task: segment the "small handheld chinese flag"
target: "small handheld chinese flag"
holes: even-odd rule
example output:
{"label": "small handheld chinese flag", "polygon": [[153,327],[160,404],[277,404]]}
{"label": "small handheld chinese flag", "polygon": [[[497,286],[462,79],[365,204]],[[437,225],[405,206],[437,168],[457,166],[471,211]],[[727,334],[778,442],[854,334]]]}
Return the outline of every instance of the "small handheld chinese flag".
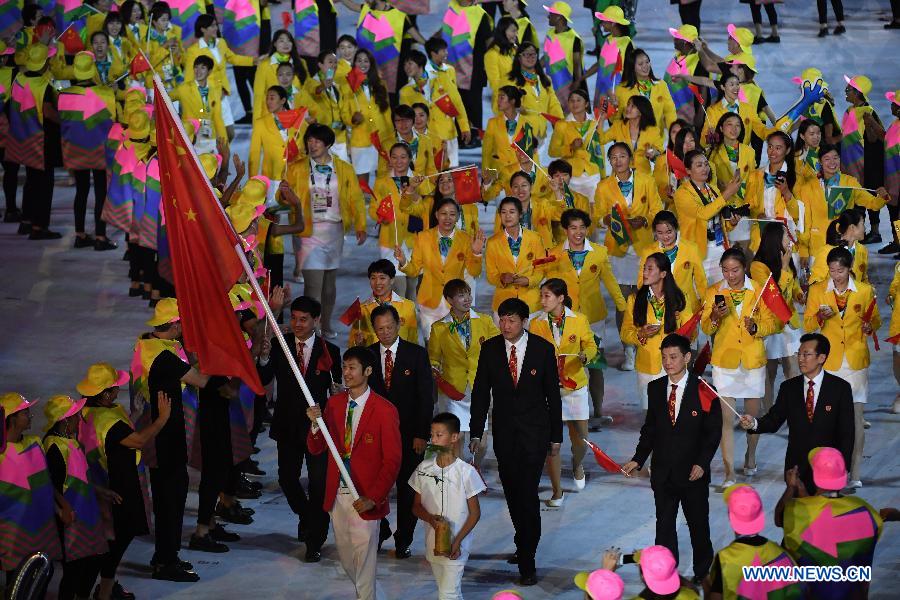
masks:
{"label": "small handheld chinese flag", "polygon": [[285,159],[288,163],[292,162],[299,157],[300,153],[300,149],[295,138],[291,137],[288,141],[286,145],[285,152]]}
{"label": "small handheld chinese flag", "polygon": [[543,112],[540,114],[552,125],[556,125],[561,119],[560,117],[547,113]]}
{"label": "small handheld chinese flag", "polygon": [[762,299],[766,305],[779,319],[783,323],[787,323],[791,320],[792,313],[791,309],[785,301],[778,286],[770,274],[762,292]]}
{"label": "small handheld chinese flag", "polygon": [[344,325],[349,326],[360,319],[362,315],[361,304],[359,298],[357,298],[339,318],[339,319]]}
{"label": "small handheld chinese flag", "polygon": [[367,75],[354,66],[349,72],[347,76],[347,81],[350,88],[354,93],[358,90],[366,79]]}
{"label": "small handheld chinese flag", "polygon": [[562,387],[568,390],[575,390],[577,387],[577,382],[565,375],[565,356],[559,356],[557,359],[557,364],[558,376]]}
{"label": "small handheld chinese flag", "polygon": [[708,340],[698,354],[693,367],[693,373],[699,376],[703,374],[711,359],[711,346]]}
{"label": "small handheld chinese flag", "polygon": [[532,263],[533,266],[536,267],[555,262],[557,259],[556,255],[549,255],[549,256],[538,258],[533,260]]}
{"label": "small handheld chinese flag", "polygon": [[370,135],[370,140],[373,146],[376,150],[379,155],[385,159],[389,158],[382,145],[377,131],[373,131]]}
{"label": "small handheld chinese flag", "polygon": [[459,112],[447,94],[443,95],[433,102],[446,116],[453,118],[459,116]]}
{"label": "small handheld chinese flag", "polygon": [[[871,322],[876,305],[876,299],[877,298],[873,297],[867,309],[863,315],[862,319],[864,323],[871,324]],[[874,347],[876,351],[880,351],[880,346],[877,334],[873,327],[872,335]]]}
{"label": "small handheld chinese flag", "polygon": [[132,60],[129,68],[131,77],[135,78],[140,74],[151,70],[151,65],[142,51],[139,51]]}
{"label": "small handheld chinese flag", "polygon": [[298,108],[276,112],[276,117],[284,129],[296,129],[303,121],[307,112],[307,108],[303,107],[304,108]]}
{"label": "small handheld chinese flag", "polygon": [[698,395],[702,410],[708,414],[711,410],[713,401],[718,399],[719,397],[715,390],[701,378],[698,387]]}
{"label": "small handheld chinese flag", "polygon": [[437,150],[434,155],[434,163],[436,171],[440,171],[443,169],[444,157],[445,154],[443,144],[440,149]]}
{"label": "small handheld chinese flag", "polygon": [[666,158],[668,166],[674,176],[675,176],[676,180],[680,180],[688,176],[687,171],[682,160],[676,156],[672,150],[668,149],[666,152]]}
{"label": "small handheld chinese flag", "polygon": [[689,88],[692,93],[697,101],[699,102],[701,106],[705,106],[705,100],[703,96],[700,92],[698,87],[694,84],[689,84]]}
{"label": "small handheld chinese flag", "polygon": [[77,53],[85,49],[83,41],[73,27],[68,27],[58,39],[63,45],[65,54],[72,55]]}
{"label": "small handheld chinese flag", "polygon": [[325,372],[330,372],[332,369],[334,364],[333,359],[323,338],[320,338],[320,342],[322,347],[322,351],[316,363],[316,369]]}
{"label": "small handheld chinese flag", "polygon": [[702,306],[691,318],[675,331],[676,334],[692,339],[693,338],[697,327],[700,322],[702,313]]}
{"label": "small handheld chinese flag", "polygon": [[608,456],[605,452],[592,442],[584,438],[585,442],[593,452],[596,461],[603,469],[610,473],[622,472],[622,466]]}
{"label": "small handheld chinese flag", "polygon": [[392,196],[389,195],[381,200],[376,210],[376,214],[379,218],[379,222],[389,224],[394,222],[394,208]]}
{"label": "small handheld chinese flag", "polygon": [[459,205],[473,204],[482,201],[481,186],[478,179],[477,166],[473,165],[462,170],[451,173],[455,188],[456,196],[456,200]]}
{"label": "small handheld chinese flag", "polygon": [[451,383],[444,379],[439,371],[433,368],[432,371],[433,377],[439,390],[452,400],[461,400],[466,396],[455,388]]}

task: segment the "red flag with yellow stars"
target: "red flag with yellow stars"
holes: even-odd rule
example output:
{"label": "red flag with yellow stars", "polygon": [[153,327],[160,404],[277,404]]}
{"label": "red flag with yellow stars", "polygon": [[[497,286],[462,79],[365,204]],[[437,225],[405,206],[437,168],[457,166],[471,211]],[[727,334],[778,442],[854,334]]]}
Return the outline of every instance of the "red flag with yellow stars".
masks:
{"label": "red flag with yellow stars", "polygon": [[154,110],[160,167],[162,193],[175,287],[178,298],[185,347],[198,356],[200,370],[206,374],[237,377],[259,395],[264,392],[227,293],[245,270],[235,248],[240,242],[216,197],[158,76],[154,80],[155,93]]}
{"label": "red flag with yellow stars", "polygon": [[459,171],[456,171],[451,173],[455,188],[457,204],[461,205],[472,204],[482,201],[481,186],[478,176],[478,168],[474,165]]}

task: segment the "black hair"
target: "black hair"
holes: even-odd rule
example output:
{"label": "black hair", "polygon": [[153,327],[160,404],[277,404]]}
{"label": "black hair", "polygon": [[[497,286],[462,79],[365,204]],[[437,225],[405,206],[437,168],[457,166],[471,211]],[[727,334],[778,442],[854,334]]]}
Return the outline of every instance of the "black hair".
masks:
{"label": "black hair", "polygon": [[719,93],[718,100],[724,99],[725,95],[724,88],[725,84],[729,79],[733,78],[737,79],[740,85],[740,77],[731,71],[727,70],[722,72],[720,79],[716,80],[714,84]]}
{"label": "black hair", "polygon": [[450,434],[460,433],[461,426],[460,419],[454,414],[447,412],[443,412],[433,416],[431,423],[434,424],[441,424],[445,426]]}
{"label": "black hair", "polygon": [[177,322],[172,322],[160,324],[153,327],[154,332],[160,332],[160,333],[169,331],[174,326],[179,322],[175,321]]}
{"label": "black hair", "polygon": [[37,18],[38,13],[44,9],[37,4],[33,4],[25,3],[25,4],[21,11],[21,15],[24,26],[32,26]]}
{"label": "black hair", "polygon": [[518,178],[523,178],[527,180],[532,187],[534,183],[530,174],[520,170],[513,173],[509,179],[510,185],[512,185],[513,181]]}
{"label": "black hair", "polygon": [[837,247],[849,245],[847,241],[841,238],[850,225],[859,225],[863,218],[863,213],[855,208],[846,210],[840,214],[837,218],[830,222],[826,231],[826,244]]}
{"label": "black hair", "polygon": [[673,136],[672,132],[677,124],[678,128],[678,133],[685,128],[689,128],[693,129],[693,125],[683,118],[679,117],[669,125],[667,149],[670,149],[674,151],[675,143],[677,137],[677,133]]}
{"label": "black hair", "polygon": [[[513,61],[513,65],[508,78],[513,81],[517,86],[521,87],[525,85],[525,80],[519,58],[528,48],[533,49],[540,58],[540,50],[531,42],[524,41],[517,48]],[[552,89],[552,82],[545,72],[541,62],[538,58],[535,63],[534,70],[541,84],[545,88]]]}
{"label": "black hair", "polygon": [[520,108],[522,103],[522,98],[524,94],[523,90],[518,87],[511,85],[504,85],[497,92],[503,94],[513,103],[516,108]]}
{"label": "black hair", "polygon": [[570,92],[569,97],[576,95],[582,97],[588,105],[588,109],[590,105],[589,93],[583,89],[579,88],[575,88]]}
{"label": "black hair", "polygon": [[423,111],[426,115],[426,116],[430,116],[430,110],[428,106],[424,103],[418,102],[417,103],[413,103],[412,106],[413,110],[419,109]]}
{"label": "black hair", "polygon": [[691,352],[690,342],[688,338],[676,333],[670,333],[664,337],[660,346],[660,351],[669,348],[677,348],[685,355]]}
{"label": "black hair", "polygon": [[354,36],[347,34],[342,34],[337,40],[337,46],[344,42],[349,42],[353,45],[358,47],[358,44]]}
{"label": "black hair", "polygon": [[370,316],[370,322],[374,328],[376,318],[387,315],[390,315],[396,323],[400,324],[400,317],[396,308],[390,304],[381,304],[373,310]]}
{"label": "black hair", "polygon": [[202,30],[207,28],[217,22],[214,16],[210,14],[203,13],[197,16],[194,26],[194,32],[195,38],[199,39],[203,37]]}
{"label": "black hair", "polygon": [[581,220],[586,228],[591,226],[592,221],[589,215],[584,211],[577,208],[569,208],[562,212],[560,218],[560,222],[563,228],[568,228],[572,221]]}
{"label": "black hair", "polygon": [[639,120],[639,130],[641,131],[657,125],[656,118],[653,109],[651,101],[642,95],[633,95],[628,100],[639,112],[641,116]]}
{"label": "black hair", "polygon": [[126,0],[121,6],[118,12],[122,16],[123,24],[126,25],[131,25],[131,15],[135,6],[139,7],[141,18],[146,18],[146,9],[143,4],[143,3],[137,0]]}
{"label": "black hair", "polygon": [[425,54],[420,51],[412,48],[406,56],[405,60],[414,62],[418,66],[423,69],[426,67],[428,59]]}
{"label": "black hair", "polygon": [[497,209],[498,215],[502,209],[504,205],[508,204],[512,204],[521,215],[524,211],[521,200],[519,198],[512,196],[505,196],[499,203]]}
{"label": "black hair", "polygon": [[803,334],[800,338],[800,344],[808,342],[815,342],[816,347],[815,348],[817,355],[823,355],[828,356],[830,353],[830,342],[826,336],[818,332],[810,333]]}
{"label": "black hair", "polygon": [[357,360],[361,365],[364,372],[366,368],[374,368],[377,360],[375,354],[365,346],[355,346],[347,349],[342,356],[342,362],[348,362],[351,360]]}
{"label": "black hair", "polygon": [[[109,45],[109,37],[105,30],[105,23],[104,25],[104,30],[99,30],[92,33],[88,42],[92,45],[95,37],[99,36],[103,36],[106,40]],[[110,14],[115,14],[114,12]]]}
{"label": "black hair", "polygon": [[[677,314],[686,308],[686,300],[684,294],[679,288],[675,280],[671,263],[667,255],[661,252],[655,252],[647,257],[647,261],[652,260],[661,272],[665,272],[667,276],[663,278],[664,316],[662,325],[664,333],[670,333],[678,329]],[[647,309],[649,302],[650,285],[644,283],[636,292],[632,315],[634,325],[643,326],[647,324]]]}
{"label": "black hair", "polygon": [[168,4],[164,2],[155,2],[150,9],[149,22],[150,26],[162,16],[169,16],[171,20],[171,10]]}
{"label": "black hair", "polygon": [[323,63],[326,58],[330,55],[334,55],[335,54],[334,50],[328,49],[322,49],[318,54],[316,58],[317,64]]}
{"label": "black hair", "polygon": [[396,106],[393,110],[393,119],[397,119],[397,118],[413,120],[415,119],[415,113],[412,107],[405,104],[401,104]]}
{"label": "black hair", "polygon": [[666,210],[660,210],[654,217],[652,221],[652,226],[655,230],[656,226],[664,223],[670,225],[674,230],[678,231],[679,227],[677,217],[673,212]]}
{"label": "black hair", "polygon": [[[622,79],[621,85],[625,88],[631,88],[636,86],[638,82],[635,71],[635,67],[638,56],[642,55],[647,57],[649,62],[650,58],[646,51],[641,48],[635,48],[632,52],[628,53],[624,58],[623,64]],[[653,71],[651,66],[649,73],[649,80],[653,82],[658,80]]]}
{"label": "black hair", "polygon": [[610,145],[607,151],[607,159],[609,159],[613,150],[619,148],[625,150],[628,155],[630,160],[633,156],[633,152],[630,146],[626,143],[621,141],[617,141]]}
{"label": "black hair", "polygon": [[747,267],[747,259],[746,255],[742,249],[738,247],[731,247],[724,251],[719,261],[720,268],[726,260],[731,259],[738,261],[746,271]]}
{"label": "black hair", "polygon": [[327,125],[320,123],[314,123],[309,125],[303,137],[304,144],[308,149],[308,139],[317,139],[327,146],[332,146],[335,142],[335,135],[332,129]]}
{"label": "black hair", "polygon": [[354,66],[359,56],[364,54],[369,59],[370,67],[366,74],[366,83],[368,83],[371,94],[380,110],[385,111],[389,109],[388,93],[384,83],[379,74],[374,56],[370,51],[364,48],[358,48],[354,54],[352,66]]}
{"label": "black hair", "polygon": [[451,298],[461,292],[467,292],[471,293],[471,287],[467,282],[462,279],[451,279],[445,283],[442,292],[443,297],[447,298]]}
{"label": "black hair", "polygon": [[689,171],[695,158],[700,157],[706,157],[705,153],[701,150],[695,149],[686,153],[683,159],[684,167]]}
{"label": "black hair", "polygon": [[449,47],[447,43],[442,37],[432,37],[427,39],[424,47],[427,54],[430,59],[431,55]]}
{"label": "black hair", "polygon": [[272,50],[274,53],[274,42],[285,34],[291,42],[290,61],[293,67],[294,73],[297,77],[301,85],[305,83],[309,76],[306,66],[306,62],[300,57],[294,37],[292,33],[286,29],[279,29],[272,34]]}
{"label": "black hair", "polygon": [[389,148],[388,152],[388,156],[390,156],[394,150],[398,148],[402,148],[406,153],[412,163],[412,152],[410,146],[404,141],[399,142],[395,143]]}
{"label": "black hair", "polygon": [[853,254],[851,254],[849,250],[843,247],[835,247],[829,251],[825,262],[830,265],[831,263],[836,262],[841,266],[850,269],[853,267]]}
{"label": "black hair", "polygon": [[557,278],[549,278],[541,284],[540,289],[547,288],[550,292],[556,296],[564,296],[563,304],[565,307],[572,308],[572,300],[569,294],[567,284],[563,279]]}
{"label": "black hair", "polygon": [[447,204],[452,204],[457,211],[457,215],[462,211],[460,206],[453,197],[445,197],[436,192],[434,198],[429,216],[429,226],[432,228],[437,226],[437,212]]}
{"label": "black hair", "polygon": [[500,318],[508,316],[519,316],[523,322],[527,320],[530,314],[528,305],[523,300],[512,297],[514,298],[509,298],[500,303],[497,310],[498,316]]}
{"label": "black hair", "polygon": [[506,30],[513,25],[518,28],[518,24],[515,19],[508,15],[500,18],[495,27],[491,39],[488,44],[487,49],[495,47],[504,55],[510,55],[514,53],[516,47],[515,44],[509,42],[506,36]]}
{"label": "black hair", "polygon": [[[802,151],[806,149],[806,144],[802,137],[810,127],[814,126],[823,129],[823,125],[815,120],[813,119],[804,119],[800,124],[794,144],[794,150],[796,154],[802,153]],[[820,148],[825,144],[824,139],[820,143]]]}
{"label": "black hair", "polygon": [[745,134],[746,130],[742,119],[739,114],[730,111],[723,114],[719,119],[715,127],[716,141],[710,151],[714,151],[725,144],[725,139],[723,129],[725,122],[730,118],[734,118],[738,121],[740,128],[737,138],[738,144],[742,143],[745,138]]}
{"label": "black hair", "polygon": [[675,156],[681,160],[687,167],[686,154],[683,150],[684,144],[687,137],[689,134],[694,140],[695,146],[694,150],[698,150],[702,149],[699,137],[695,128],[693,127],[683,127],[675,137],[675,145],[673,149]]}
{"label": "black hair", "polygon": [[[823,141],[820,145],[818,149],[818,155],[821,162],[821,157],[822,157],[832,151],[837,153],[840,158],[840,148],[837,144],[833,144]],[[810,121],[804,121],[805,123]]]}
{"label": "black hair", "polygon": [[777,137],[781,138],[786,146],[786,151],[784,161],[784,165],[786,169],[785,178],[789,188],[793,189],[797,181],[796,166],[793,156],[793,140],[788,134],[780,130],[776,130],[768,135],[766,138],[767,145],[772,138]]}
{"label": "black hair", "polygon": [[268,88],[265,92],[274,92],[283,100],[287,100],[287,92],[282,86],[278,85],[273,85]]}
{"label": "black hair", "polygon": [[321,314],[321,303],[314,298],[307,296],[299,296],[292,301],[290,307],[290,312],[301,312],[309,314],[313,318],[318,318]]}
{"label": "black hair", "polygon": [[567,161],[563,159],[556,159],[551,161],[547,168],[548,173],[551,177],[557,173],[564,173],[571,176],[573,173],[572,165]]}
{"label": "black hair", "polygon": [[[753,261],[766,265],[769,269],[776,284],[779,284],[782,268],[782,255],[784,254],[783,243],[783,238],[785,231],[785,226],[779,222],[769,222],[763,229],[758,249],[753,259]],[[789,262],[790,268],[796,278],[797,272],[792,259]]]}
{"label": "black hair", "polygon": [[396,277],[396,268],[390,260],[381,258],[370,263],[367,269],[367,276],[370,277],[374,274],[383,274],[392,279]]}
{"label": "black hair", "polygon": [[206,66],[209,71],[213,70],[215,66],[214,60],[210,56],[203,54],[201,54],[196,57],[192,66],[196,67],[197,65]]}
{"label": "black hair", "polygon": [[124,24],[122,16],[119,12],[109,12],[106,16],[103,23],[102,32],[108,34],[108,25],[113,22],[117,22],[121,24],[124,29]]}

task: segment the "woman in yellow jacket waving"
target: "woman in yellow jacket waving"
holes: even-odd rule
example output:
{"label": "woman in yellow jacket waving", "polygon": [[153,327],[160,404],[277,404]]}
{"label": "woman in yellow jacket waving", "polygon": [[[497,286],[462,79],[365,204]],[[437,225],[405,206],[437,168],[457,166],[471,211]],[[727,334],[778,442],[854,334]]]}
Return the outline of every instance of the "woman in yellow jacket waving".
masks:
{"label": "woman in yellow jacket waving", "polygon": [[528,305],[530,311],[536,310],[539,305],[539,295],[537,287],[542,278],[542,271],[534,266],[533,261],[545,256],[545,250],[539,235],[523,227],[521,222],[522,208],[520,200],[514,197],[506,197],[499,204],[498,211],[502,228],[488,239],[486,253],[487,281],[495,287],[491,308],[496,311],[502,301],[514,297],[521,299]]}
{"label": "woman in yellow jacket waving", "polygon": [[[583,314],[575,312],[569,307],[568,291],[565,282],[560,279],[552,278],[543,283],[540,289],[540,303],[542,310],[530,317],[529,332],[543,338],[555,346],[562,398],[562,420],[567,424],[572,448],[572,464],[575,488],[579,490],[585,488],[586,481],[582,461],[586,452],[585,440],[588,434],[588,421],[590,409],[585,364],[593,359],[598,350],[588,320]],[[549,507],[560,507],[564,499],[561,483],[561,457],[558,453],[548,460],[549,473],[553,490],[552,497],[546,502]]]}
{"label": "woman in yellow jacket waving", "polygon": [[868,338],[882,325],[872,285],[854,279],[852,275],[853,257],[846,248],[834,248],[826,256],[830,278],[810,286],[804,318],[804,329],[809,332],[818,330],[829,339],[831,350],[824,366],[826,371],[849,382],[853,392],[855,424],[855,435],[848,487],[860,487],[859,475],[860,463],[864,445],[864,428],[863,411],[868,395],[868,370],[870,363]]}
{"label": "woman in yellow jacket waving", "polygon": [[[762,288],[747,275],[746,256],[741,248],[730,248],[722,254],[720,263],[723,280],[707,289],[701,323],[702,331],[713,338],[711,359],[713,382],[723,402],[734,408],[737,398],[744,398],[744,412],[755,416],[759,414],[760,400],[765,394],[766,353],[763,338],[781,331],[781,323],[764,302],[758,301]],[[721,448],[725,472],[723,489],[735,484],[733,424],[730,419],[723,419]],[[748,435],[744,474],[750,476],[756,473],[756,448],[758,436]]]}

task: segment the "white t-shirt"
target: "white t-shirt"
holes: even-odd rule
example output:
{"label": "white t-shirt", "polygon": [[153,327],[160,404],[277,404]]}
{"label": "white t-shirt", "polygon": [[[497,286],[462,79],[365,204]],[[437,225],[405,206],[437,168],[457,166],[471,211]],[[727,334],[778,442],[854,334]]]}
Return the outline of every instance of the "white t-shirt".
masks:
{"label": "white t-shirt", "polygon": [[[461,529],[468,516],[467,500],[486,490],[484,482],[474,467],[458,458],[448,466],[443,468],[437,465],[434,458],[429,458],[419,464],[409,479],[409,485],[420,494],[423,507],[431,514],[442,515],[451,524],[451,541]],[[446,564],[466,563],[472,538],[471,533],[462,541],[459,559],[452,560],[444,556],[434,556],[435,530],[427,525],[426,542],[426,557],[428,561]]]}

